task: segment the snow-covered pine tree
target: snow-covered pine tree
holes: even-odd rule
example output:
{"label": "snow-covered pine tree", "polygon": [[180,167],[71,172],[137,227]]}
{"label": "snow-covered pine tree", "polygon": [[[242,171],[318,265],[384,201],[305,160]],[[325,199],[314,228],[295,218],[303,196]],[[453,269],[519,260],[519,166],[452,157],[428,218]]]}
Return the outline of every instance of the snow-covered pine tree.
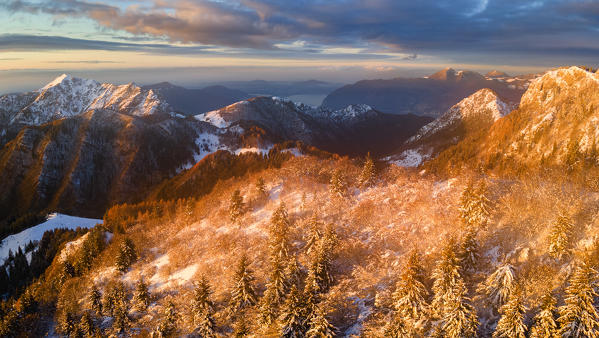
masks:
{"label": "snow-covered pine tree", "polygon": [[467,185],[463,191],[460,197],[460,206],[459,204],[460,217],[462,221],[465,225],[470,226],[472,222],[472,218],[474,199],[474,194],[475,190],[473,181],[469,180]]}
{"label": "snow-covered pine tree", "polygon": [[294,256],[289,259],[285,270],[286,282],[287,286],[296,285],[301,290],[303,279],[303,272],[296,256]]}
{"label": "snow-covered pine tree", "polygon": [[285,204],[281,202],[279,206],[275,211],[271,217],[271,224],[269,230],[269,249],[271,262],[276,259],[280,260],[281,262],[285,262],[287,260],[289,253],[289,230],[291,225]]}
{"label": "snow-covered pine tree", "polygon": [[461,277],[458,275],[450,291],[446,296],[447,298],[444,303],[444,313],[441,319],[441,331],[444,337],[456,338],[471,337],[476,337],[478,322],[475,309],[469,304],[469,300],[465,295],[467,291],[464,283]]}
{"label": "snow-covered pine tree", "polygon": [[211,293],[210,286],[205,276],[202,276],[194,289],[194,293],[192,303],[192,311],[194,324],[196,328],[194,332],[198,334],[201,337],[215,337],[215,324],[213,316],[213,304],[210,298]]}
{"label": "snow-covered pine tree", "polygon": [[261,199],[266,198],[268,197],[268,193],[266,189],[265,180],[261,177],[257,179],[256,186],[256,192],[259,198]]}
{"label": "snow-covered pine tree", "polygon": [[256,304],[256,293],[253,284],[254,278],[252,272],[249,268],[249,263],[246,255],[244,253],[239,262],[234,277],[234,286],[231,297],[230,307],[233,312]]}
{"label": "snow-covered pine tree", "polygon": [[176,309],[175,305],[172,301],[168,301],[163,311],[163,318],[155,329],[154,336],[159,337],[170,337],[174,336],[177,330],[177,322],[179,318]]}
{"label": "snow-covered pine tree", "polygon": [[134,244],[132,240],[128,238],[125,238],[119,247],[119,251],[116,260],[116,267],[118,271],[125,273],[133,263],[137,260],[137,256]]}
{"label": "snow-covered pine tree", "polygon": [[310,279],[315,283],[316,291],[320,293],[326,292],[333,283],[332,266],[333,252],[337,239],[336,235],[331,225],[329,225],[323,236],[317,245],[311,256],[311,260],[308,274]]}
{"label": "snow-covered pine tree", "polygon": [[329,184],[329,189],[330,193],[333,198],[344,198],[348,196],[348,188],[347,184],[346,179],[341,170],[342,169],[338,169],[333,172]]}
{"label": "snow-covered pine tree", "polygon": [[491,208],[491,203],[487,196],[488,192],[486,181],[483,179],[478,182],[476,188],[473,181],[469,181],[468,184],[462,193],[460,200],[460,216],[464,224],[469,228],[479,229],[487,226],[489,220]]}
{"label": "snow-covered pine tree", "polygon": [[558,309],[560,327],[559,334],[564,337],[599,337],[599,315],[594,305],[594,301],[598,295],[596,291],[597,287],[597,272],[586,264],[581,263],[575,270],[569,280],[569,284],[565,291],[565,295],[564,300],[565,304]]}
{"label": "snow-covered pine tree", "polygon": [[560,213],[551,231],[550,238],[549,251],[550,255],[556,259],[560,259],[564,256],[568,254],[570,247],[570,242],[572,227],[573,227],[571,219],[564,213]]}
{"label": "snow-covered pine tree", "polygon": [[247,314],[243,311],[240,311],[242,312],[238,315],[236,320],[234,324],[234,329],[233,336],[237,338],[247,337],[250,333],[250,328],[246,318]]}
{"label": "snow-covered pine tree", "polygon": [[479,257],[479,249],[478,242],[476,238],[477,234],[477,228],[469,227],[466,231],[466,233],[460,247],[458,258],[459,258],[461,267],[463,272],[469,272],[476,271],[476,269]]}
{"label": "snow-covered pine tree", "polygon": [[96,285],[94,284],[90,292],[88,299],[90,303],[92,311],[98,316],[102,316],[102,302],[101,300],[102,296]]}
{"label": "snow-covered pine tree", "polygon": [[245,212],[245,206],[243,201],[243,197],[241,195],[240,190],[236,189],[233,193],[230,199],[229,212],[230,218],[232,222],[237,222]]}
{"label": "snow-covered pine tree", "polygon": [[84,312],[80,320],[78,325],[79,327],[79,332],[81,333],[82,337],[87,338],[95,337],[96,332],[96,328],[89,311],[84,311]]}
{"label": "snow-covered pine tree", "polygon": [[527,327],[524,322],[524,318],[526,310],[523,301],[521,291],[516,287],[510,294],[509,301],[500,308],[501,317],[497,324],[496,328],[493,334],[493,338],[526,338],[526,333]]}
{"label": "snow-covered pine tree", "polygon": [[269,326],[277,316],[279,311],[279,307],[283,304],[288,288],[287,279],[285,273],[285,268],[287,263],[289,252],[289,243],[288,234],[290,224],[285,206],[282,202],[271,218],[271,225],[269,230],[270,272],[269,280],[266,286],[266,290],[264,296],[260,302],[260,315],[261,321],[265,326]]}
{"label": "snow-covered pine tree", "polygon": [[58,318],[56,326],[56,330],[61,334],[68,337],[78,334],[78,327],[75,314],[70,311],[64,310]]}
{"label": "snow-covered pine tree", "polygon": [[202,276],[199,281],[195,286],[193,293],[192,308],[193,313],[196,314],[206,309],[212,312],[214,305],[210,298],[212,292],[208,281],[205,276]]}
{"label": "snow-covered pine tree", "polygon": [[373,161],[369,153],[368,153],[362,168],[362,170],[358,179],[358,182],[361,187],[365,188],[373,185],[375,181],[375,166]]}
{"label": "snow-covered pine tree", "polygon": [[135,305],[135,309],[141,312],[145,311],[150,304],[150,293],[148,287],[142,277],[136,284],[135,293],[134,291],[133,300]]}
{"label": "snow-covered pine tree", "polygon": [[551,291],[548,291],[541,299],[540,311],[535,316],[533,320],[533,325],[530,331],[530,338],[540,338],[557,336],[558,330],[557,324],[555,319],[557,309],[556,308],[556,300],[553,296]]}
{"label": "snow-covered pine tree", "polygon": [[[73,266],[69,261],[65,260],[62,264],[62,270],[59,278],[60,282],[61,285],[69,279],[75,276],[75,270]],[[12,277],[16,274],[12,271],[10,272],[11,279],[16,279]],[[12,268],[12,264],[9,268],[9,269]]]}
{"label": "snow-covered pine tree", "polygon": [[109,286],[107,291],[105,292],[103,300],[103,309],[106,315],[114,317],[115,315],[115,311],[119,305],[122,305],[121,302],[125,302],[128,307],[127,300],[127,294],[125,286],[122,282],[118,281],[113,284]]}
{"label": "snow-covered pine tree", "polygon": [[302,295],[296,286],[293,285],[286,300],[282,309],[281,318],[281,337],[294,338],[304,337],[306,330],[306,322],[303,299]]}
{"label": "snow-covered pine tree", "polygon": [[395,323],[390,324],[396,326],[403,326],[408,333],[415,336],[421,335],[427,319],[428,307],[426,300],[427,292],[420,275],[421,267],[419,261],[419,255],[415,250],[410,256],[410,258],[405,266],[397,283],[396,288],[393,294],[394,318],[393,322],[402,321],[402,325]]}
{"label": "snow-covered pine tree", "polygon": [[485,228],[489,221],[491,210],[491,203],[487,196],[488,194],[488,189],[487,184],[485,179],[481,179],[478,183],[473,196],[472,215],[471,224],[477,228]]}
{"label": "snow-covered pine tree", "polygon": [[272,289],[266,289],[259,303],[259,310],[260,308],[259,317],[260,322],[265,329],[271,326],[275,321],[278,315],[279,309],[273,300]]}
{"label": "snow-covered pine tree", "polygon": [[306,241],[305,249],[307,254],[311,254],[314,250],[315,247],[322,236],[322,223],[318,219],[317,215],[315,213],[310,219],[308,223],[309,230],[308,235]]}
{"label": "snow-covered pine tree", "polygon": [[497,310],[507,302],[515,286],[515,274],[513,266],[509,264],[502,264],[497,270],[487,277],[485,281],[478,286],[477,292],[485,296],[493,307],[493,309]]}
{"label": "snow-covered pine tree", "polygon": [[457,248],[455,238],[451,237],[442,249],[441,256],[436,267],[433,271],[432,276],[434,280],[433,287],[434,295],[430,307],[434,318],[439,319],[444,318],[449,310],[450,303],[452,295],[461,280],[459,272],[459,261],[456,255]]}
{"label": "snow-covered pine tree", "polygon": [[128,302],[126,298],[115,299],[115,304],[113,310],[113,329],[116,333],[120,334],[125,332],[129,329],[130,325],[130,319],[128,314],[129,310],[129,306]]}
{"label": "snow-covered pine tree", "polygon": [[262,323],[266,326],[268,326],[273,323],[279,312],[279,308],[284,302],[288,287],[283,265],[279,256],[275,256],[275,259],[271,261],[271,271],[269,280],[266,286],[266,290],[260,302],[260,315]]}
{"label": "snow-covered pine tree", "polygon": [[324,310],[324,304],[320,303],[315,306],[315,307],[311,316],[308,323],[308,330],[306,333],[306,337],[311,338],[331,338],[335,336],[336,328],[330,323],[326,317],[326,314]]}

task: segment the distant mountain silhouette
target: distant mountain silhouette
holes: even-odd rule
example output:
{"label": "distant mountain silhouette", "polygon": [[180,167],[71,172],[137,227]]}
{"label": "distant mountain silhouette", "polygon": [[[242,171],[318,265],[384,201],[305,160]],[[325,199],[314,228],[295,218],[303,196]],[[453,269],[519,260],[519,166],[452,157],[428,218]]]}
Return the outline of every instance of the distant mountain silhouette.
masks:
{"label": "distant mountain silhouette", "polygon": [[210,111],[249,98],[248,93],[238,90],[232,89],[219,85],[206,87],[201,89],[189,89],[174,85],[168,82],[163,82],[155,84],[144,86],[143,89],[152,90],[161,96],[171,106],[174,111],[187,115],[194,115]]}
{"label": "distant mountain silhouette", "polygon": [[410,114],[434,116],[439,116],[461,100],[479,90],[485,88],[491,89],[510,103],[518,103],[528,84],[528,79],[512,78],[505,78],[497,79],[470,71],[457,71],[451,68],[447,68],[425,78],[400,78],[385,80],[366,80],[342,87],[329,94],[323,101],[323,105],[331,109],[339,109],[350,104],[366,104],[381,112],[395,114]]}

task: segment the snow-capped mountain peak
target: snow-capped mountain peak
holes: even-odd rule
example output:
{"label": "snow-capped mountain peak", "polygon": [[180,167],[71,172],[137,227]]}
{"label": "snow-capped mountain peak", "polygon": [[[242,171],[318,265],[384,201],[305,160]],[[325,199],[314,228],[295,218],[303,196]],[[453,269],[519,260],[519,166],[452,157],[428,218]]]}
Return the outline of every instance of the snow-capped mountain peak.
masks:
{"label": "snow-capped mountain peak", "polygon": [[495,92],[486,88],[478,91],[461,101],[452,107],[444,114],[440,117],[422,128],[416,135],[409,139],[407,143],[412,143],[421,139],[437,133],[441,130],[448,128],[459,122],[464,122],[467,120],[481,118],[486,120],[490,120],[491,123],[508,114],[514,107],[509,105],[499,98]]}
{"label": "snow-capped mountain peak", "polygon": [[115,85],[107,83],[101,83],[94,80],[75,77],[66,74],[62,74],[37,91],[22,94],[0,97],[0,102],[8,101],[17,103],[2,107],[6,110],[5,115],[8,119],[8,124],[33,125],[38,125],[58,119],[78,115],[92,109],[105,109],[129,115],[143,116],[158,113],[171,113],[169,105],[165,102],[152,90],[143,89],[132,82],[124,85]]}

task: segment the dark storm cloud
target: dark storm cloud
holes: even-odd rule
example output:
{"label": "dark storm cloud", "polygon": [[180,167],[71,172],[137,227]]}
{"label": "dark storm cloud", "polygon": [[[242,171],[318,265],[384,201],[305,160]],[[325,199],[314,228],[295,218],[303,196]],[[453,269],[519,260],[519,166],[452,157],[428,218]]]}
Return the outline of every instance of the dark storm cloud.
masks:
{"label": "dark storm cloud", "polygon": [[591,0],[429,0],[410,1],[390,0],[295,0],[291,1],[273,0],[245,0],[220,2],[204,0],[149,0],[142,5],[122,10],[117,7],[99,3],[73,0],[57,0],[40,3],[18,1],[8,2],[1,6],[12,11],[39,12],[56,15],[84,16],[93,19],[102,26],[139,35],[151,35],[173,41],[265,50],[276,50],[281,44],[301,40],[314,47],[341,46],[411,53],[446,53],[465,52],[538,54],[543,56],[547,53],[564,55],[597,56],[599,43],[599,3]]}

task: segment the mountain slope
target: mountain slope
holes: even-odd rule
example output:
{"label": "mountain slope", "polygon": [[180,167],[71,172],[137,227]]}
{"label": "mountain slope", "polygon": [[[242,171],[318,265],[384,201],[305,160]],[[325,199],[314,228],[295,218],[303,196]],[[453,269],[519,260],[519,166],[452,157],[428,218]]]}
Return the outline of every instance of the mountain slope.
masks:
{"label": "mountain slope", "polygon": [[586,164],[596,165],[596,141],[599,136],[597,125],[599,121],[599,75],[576,67],[555,69],[533,81],[522,98],[519,108],[504,118],[499,120],[489,129],[488,133],[481,133],[465,140],[441,154],[433,166],[446,167],[451,161],[456,165],[463,165],[467,162],[481,163],[489,167],[516,167],[537,166],[542,164],[576,166]]}
{"label": "mountain slope", "polygon": [[232,89],[222,86],[211,86],[200,89],[189,89],[173,85],[167,82],[154,84],[141,87],[145,90],[152,90],[167,102],[171,106],[174,111],[182,113],[186,115],[194,115],[206,112],[220,108],[242,100],[248,99],[249,95],[243,91]]}
{"label": "mountain slope", "polygon": [[509,113],[514,107],[504,102],[496,93],[489,89],[481,89],[452,107],[440,117],[422,128],[402,146],[399,154],[389,157],[388,159],[401,166],[418,166],[424,161],[434,157],[440,152],[464,139],[467,135],[489,129],[493,123]]}
{"label": "mountain slope", "polygon": [[199,115],[196,118],[213,124],[221,128],[234,128],[240,126],[247,130],[257,127],[264,130],[269,138],[277,141],[290,140],[298,140],[325,150],[347,155],[363,155],[370,151],[375,155],[383,155],[395,149],[411,136],[422,126],[432,120],[430,118],[411,115],[394,115],[381,113],[366,105],[352,105],[339,110],[332,110],[321,107],[316,108],[275,97],[257,97],[246,101],[242,101],[218,110]]}
{"label": "mountain slope", "polygon": [[205,124],[167,117],[158,118],[129,116],[105,110],[93,110],[86,113],[39,126],[25,127],[16,137],[0,150],[0,189],[3,193],[0,198],[0,220],[46,209],[60,211],[83,216],[100,216],[107,206],[115,202],[135,201],[143,197],[145,192],[189,163],[195,163],[194,155],[200,153],[203,145],[196,141],[199,134],[214,131],[215,127]]}
{"label": "mountain slope", "polygon": [[489,88],[510,103],[518,103],[528,84],[528,79],[512,78],[497,79],[490,77],[485,77],[477,73],[469,71],[458,71],[448,68],[425,78],[400,78],[388,80],[374,80],[360,81],[354,84],[345,86],[333,92],[325,98],[323,105],[334,110],[342,108],[350,104],[355,104],[359,103],[366,104],[382,112],[396,114],[406,114],[410,113],[418,115],[439,116],[462,99],[483,88]]}

